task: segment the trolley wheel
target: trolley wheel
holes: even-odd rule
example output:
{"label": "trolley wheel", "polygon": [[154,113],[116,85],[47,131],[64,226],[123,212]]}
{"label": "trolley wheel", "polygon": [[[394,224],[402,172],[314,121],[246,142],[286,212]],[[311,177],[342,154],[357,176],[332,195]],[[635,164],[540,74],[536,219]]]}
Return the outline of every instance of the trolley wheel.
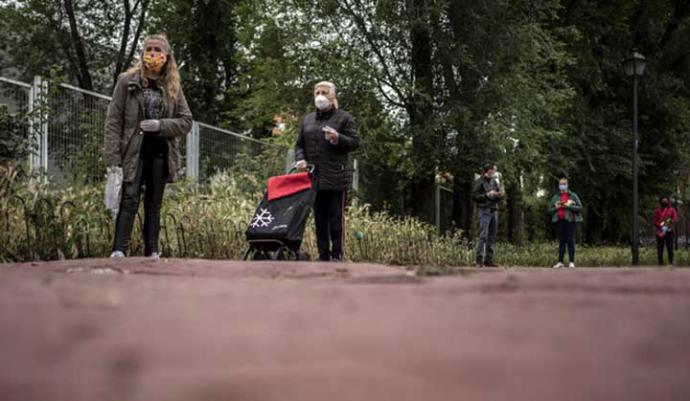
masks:
{"label": "trolley wheel", "polygon": [[257,250],[253,256],[253,260],[268,260],[272,259],[271,253],[267,251],[263,250]]}
{"label": "trolley wheel", "polygon": [[242,257],[242,260],[245,261],[249,260],[251,255],[252,257],[255,252],[255,249],[251,247],[249,247],[244,253]]}
{"label": "trolley wheel", "polygon": [[297,260],[297,255],[294,251],[289,248],[285,246],[281,246],[274,252],[272,256],[272,260]]}
{"label": "trolley wheel", "polygon": [[281,246],[273,252],[271,259],[276,261],[281,260],[285,260],[284,253],[284,251],[285,247]]}

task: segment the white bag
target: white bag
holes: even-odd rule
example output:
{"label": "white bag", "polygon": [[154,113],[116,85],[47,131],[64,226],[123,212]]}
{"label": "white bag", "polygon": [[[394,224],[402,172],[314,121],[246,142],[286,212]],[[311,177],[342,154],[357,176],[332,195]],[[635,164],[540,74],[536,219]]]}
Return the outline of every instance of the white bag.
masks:
{"label": "white bag", "polygon": [[114,218],[116,217],[119,209],[121,192],[123,180],[123,171],[121,167],[107,167],[107,177],[105,191],[105,208],[111,212]]}

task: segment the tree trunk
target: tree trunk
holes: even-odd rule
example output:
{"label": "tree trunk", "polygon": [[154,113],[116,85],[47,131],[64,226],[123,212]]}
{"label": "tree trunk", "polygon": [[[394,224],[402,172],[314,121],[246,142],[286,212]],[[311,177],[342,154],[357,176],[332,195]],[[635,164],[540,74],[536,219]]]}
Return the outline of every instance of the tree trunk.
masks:
{"label": "tree trunk", "polygon": [[122,35],[120,41],[120,46],[116,63],[115,70],[113,76],[113,88],[115,87],[119,75],[122,71],[124,67],[125,57],[127,49],[127,45],[131,26],[132,16],[132,12],[129,0],[123,0],[124,12],[124,26]]}
{"label": "tree trunk", "polygon": [[452,216],[455,226],[460,228],[465,238],[469,239],[472,227],[473,218],[472,184],[472,180],[460,180],[456,174],[456,181],[454,186],[453,203],[453,214]]}
{"label": "tree trunk", "polygon": [[408,109],[413,139],[413,158],[415,162],[415,173],[411,187],[413,214],[427,221],[433,221],[434,211],[434,175],[438,150],[437,134],[433,126],[434,113],[432,104],[433,86],[433,80],[431,36],[426,8],[426,0],[408,0],[408,9],[411,26],[410,36],[411,40],[411,64],[413,83],[413,91]]}
{"label": "tree trunk", "polygon": [[508,241],[515,245],[521,246],[523,242],[523,224],[522,195],[518,183],[516,182],[508,185],[506,190],[507,200],[507,208],[508,226],[507,231]]}
{"label": "tree trunk", "polygon": [[84,47],[83,42],[79,34],[74,10],[72,0],[64,0],[65,12],[67,13],[70,29],[70,33],[72,40],[72,44],[74,47],[77,55],[78,79],[80,87],[89,90],[93,90],[93,85]]}

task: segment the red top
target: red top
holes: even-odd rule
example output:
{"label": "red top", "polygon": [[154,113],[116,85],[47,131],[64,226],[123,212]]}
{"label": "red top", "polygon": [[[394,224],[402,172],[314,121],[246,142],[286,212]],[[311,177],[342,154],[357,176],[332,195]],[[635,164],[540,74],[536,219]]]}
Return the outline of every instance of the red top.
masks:
{"label": "red top", "polygon": [[657,230],[657,234],[660,238],[664,236],[662,229],[664,222],[670,219],[671,223],[670,225],[671,227],[677,222],[678,218],[676,210],[670,206],[666,208],[659,208],[655,209],[653,217],[653,223]]}
{"label": "red top", "polygon": [[[566,214],[566,207],[564,206],[558,208],[558,216],[559,220],[565,220]],[[560,195],[560,201],[565,204],[569,200],[569,196],[568,192],[562,192]]]}

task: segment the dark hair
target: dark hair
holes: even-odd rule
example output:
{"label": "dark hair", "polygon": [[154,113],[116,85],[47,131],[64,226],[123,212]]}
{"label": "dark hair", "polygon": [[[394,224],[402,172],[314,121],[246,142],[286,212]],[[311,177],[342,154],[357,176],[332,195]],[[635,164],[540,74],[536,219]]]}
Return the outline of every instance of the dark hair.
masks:
{"label": "dark hair", "polygon": [[495,164],[491,163],[485,163],[482,168],[482,171],[485,173],[489,170],[494,168],[495,166]]}
{"label": "dark hair", "polygon": [[568,176],[564,173],[559,173],[557,177],[559,181],[563,179],[564,179],[568,180]]}

